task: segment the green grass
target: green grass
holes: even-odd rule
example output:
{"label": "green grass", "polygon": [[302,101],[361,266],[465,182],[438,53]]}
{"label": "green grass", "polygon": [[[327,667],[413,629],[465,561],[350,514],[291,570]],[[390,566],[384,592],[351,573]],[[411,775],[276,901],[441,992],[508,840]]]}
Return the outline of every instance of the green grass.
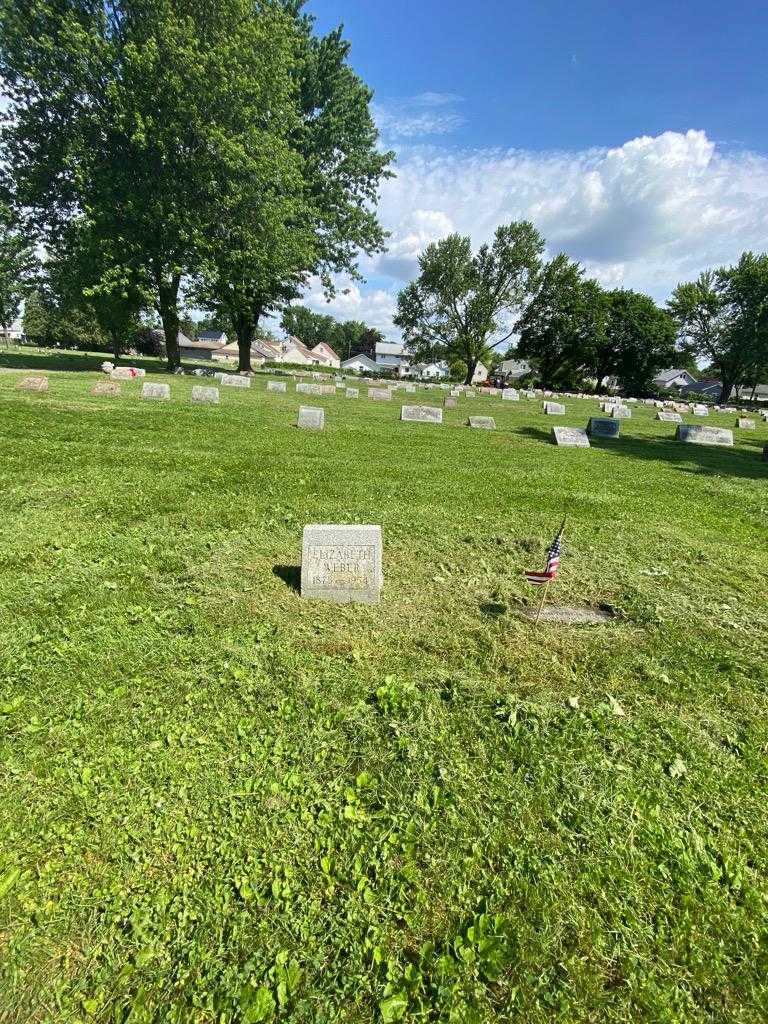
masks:
{"label": "green grass", "polygon": [[[559,449],[547,442],[552,424],[584,425],[597,404],[566,399],[567,417],[544,417],[538,403],[463,398],[441,426],[398,423],[400,403],[270,394],[259,377],[249,392],[223,388],[220,407],[191,406],[192,379],[171,379],[171,403],[142,402],[132,381],[117,400],[88,395],[96,373],[51,372],[47,395],[19,393],[16,373],[0,373],[0,751],[0,1019],[4,1021],[251,1024],[267,1021],[757,1022],[768,1018],[766,603],[768,467],[759,457],[768,432],[762,422],[728,451],[674,443],[674,428],[637,406],[618,441],[596,442],[591,450]],[[302,602],[294,587],[303,526],[307,522],[371,522],[383,526],[385,586],[379,606],[339,606]],[[616,617],[605,626],[531,626],[521,614],[537,598],[521,571],[538,566],[564,512],[569,517],[555,602],[611,606]],[[294,429],[299,402],[327,409],[323,434]],[[464,427],[469,412],[496,416],[494,433]],[[711,415],[706,423],[733,426],[736,417]]]}

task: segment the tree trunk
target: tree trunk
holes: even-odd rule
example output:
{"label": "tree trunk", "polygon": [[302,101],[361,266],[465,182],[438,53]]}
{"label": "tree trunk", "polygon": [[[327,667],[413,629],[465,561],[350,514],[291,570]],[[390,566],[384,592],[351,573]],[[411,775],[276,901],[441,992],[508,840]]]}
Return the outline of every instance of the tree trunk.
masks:
{"label": "tree trunk", "polygon": [[719,404],[722,405],[728,402],[735,384],[735,380],[729,380],[724,377],[722,381],[721,390],[719,400]]}
{"label": "tree trunk", "polygon": [[119,362],[120,354],[120,344],[119,337],[116,331],[112,333],[112,338],[113,354],[115,363]]}
{"label": "tree trunk", "polygon": [[473,380],[478,361],[478,358],[473,360],[468,360],[467,364],[468,368],[466,377],[464,383],[467,386],[471,385]]}
{"label": "tree trunk", "polygon": [[255,333],[255,326],[250,322],[241,322],[237,323],[236,330],[238,341],[238,368],[239,372],[252,372],[251,357],[251,347]]}
{"label": "tree trunk", "polygon": [[179,275],[173,275],[169,281],[161,280],[157,281],[158,297],[158,306],[164,332],[168,372],[173,372],[179,367],[181,362],[178,341],[178,336],[180,328],[180,319],[178,309],[178,293],[180,281]]}

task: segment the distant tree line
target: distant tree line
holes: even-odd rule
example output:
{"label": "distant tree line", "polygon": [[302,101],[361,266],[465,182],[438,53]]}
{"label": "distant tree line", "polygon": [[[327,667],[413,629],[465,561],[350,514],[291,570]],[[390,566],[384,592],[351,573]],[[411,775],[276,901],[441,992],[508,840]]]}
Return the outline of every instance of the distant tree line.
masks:
{"label": "distant tree line", "polygon": [[720,400],[726,402],[737,385],[754,385],[762,375],[768,375],[768,255],[744,253],[736,266],[703,273],[697,281],[677,286],[666,309],[660,308],[651,297],[628,289],[605,289],[563,252],[544,262],[544,240],[532,225],[524,221],[498,227],[492,241],[473,253],[469,238],[455,234],[429,245],[420,256],[418,277],[399,293],[395,324],[400,327],[413,357],[422,361],[440,359],[466,367],[466,382],[471,381],[479,361],[490,367],[498,360],[497,351],[515,339],[507,354],[530,361],[539,382],[553,388],[590,388],[600,392],[612,378],[624,392],[640,396],[653,391],[652,378],[667,367],[704,362],[722,381]]}
{"label": "distant tree line", "polygon": [[343,360],[362,353],[374,360],[376,344],[384,340],[384,335],[378,330],[358,321],[340,321],[329,315],[317,314],[303,306],[294,304],[286,307],[283,311],[281,319],[281,326],[286,333],[297,338],[310,349],[320,342],[327,342]]}

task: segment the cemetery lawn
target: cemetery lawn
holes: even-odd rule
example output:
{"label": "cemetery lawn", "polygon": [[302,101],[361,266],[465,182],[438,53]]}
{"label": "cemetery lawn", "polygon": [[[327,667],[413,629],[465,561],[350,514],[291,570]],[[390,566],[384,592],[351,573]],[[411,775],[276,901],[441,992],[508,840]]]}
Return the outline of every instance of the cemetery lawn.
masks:
{"label": "cemetery lawn", "polygon": [[[399,422],[401,397],[385,402],[266,393],[263,376],[248,390],[223,389],[219,407],[189,404],[194,378],[170,378],[171,402],[140,402],[138,382],[123,383],[119,399],[89,396],[98,373],[51,369],[48,394],[17,392],[18,372],[0,372],[0,1021],[255,1024],[262,1021],[649,1022],[753,1024],[768,1019],[768,730],[766,613],[768,465],[759,458],[768,430],[735,431],[736,448],[716,449],[673,442],[674,427],[637,405],[617,441],[596,441],[590,450],[557,448],[547,440],[552,425],[585,426],[597,403],[565,399],[566,417],[545,417],[538,402],[461,398],[442,426]],[[381,524],[386,582],[379,606],[303,603],[296,591],[303,525],[313,522]],[[522,617],[538,596],[521,574],[538,567],[565,512],[569,516],[554,603],[608,608],[615,617],[602,626],[532,625]],[[327,410],[323,434],[294,428],[299,402]],[[464,427],[469,414],[495,416],[494,432]],[[704,423],[734,427],[736,416],[712,415]],[[27,354],[24,365],[45,370],[46,358]],[[441,394],[422,391],[421,403],[441,405]]]}

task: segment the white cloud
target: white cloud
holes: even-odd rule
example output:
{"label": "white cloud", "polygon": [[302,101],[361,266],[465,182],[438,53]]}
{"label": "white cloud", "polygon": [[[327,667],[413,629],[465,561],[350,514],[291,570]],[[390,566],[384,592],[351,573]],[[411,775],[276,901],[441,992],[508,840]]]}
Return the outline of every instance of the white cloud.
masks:
{"label": "white cloud", "polygon": [[426,92],[415,96],[373,103],[374,117],[385,144],[405,139],[411,140],[424,136],[449,134],[459,129],[465,123],[465,119],[458,111],[450,109],[462,101],[462,97],[451,93]]}
{"label": "white cloud", "polygon": [[585,265],[587,272],[609,287],[624,286],[648,292],[662,302],[679,281],[694,278],[703,268],[734,262],[744,249],[768,249],[768,156],[720,149],[702,130],[631,139],[620,147],[573,152],[473,151],[434,147],[401,147],[396,178],[384,184],[379,211],[383,225],[391,232],[388,254],[362,263],[364,273],[375,280],[375,288],[354,286],[338,307],[395,335],[390,319],[398,289],[417,272],[417,256],[426,244],[455,231],[471,236],[475,246],[490,238],[498,224],[521,218],[531,219],[546,239],[550,255],[562,249]]}

